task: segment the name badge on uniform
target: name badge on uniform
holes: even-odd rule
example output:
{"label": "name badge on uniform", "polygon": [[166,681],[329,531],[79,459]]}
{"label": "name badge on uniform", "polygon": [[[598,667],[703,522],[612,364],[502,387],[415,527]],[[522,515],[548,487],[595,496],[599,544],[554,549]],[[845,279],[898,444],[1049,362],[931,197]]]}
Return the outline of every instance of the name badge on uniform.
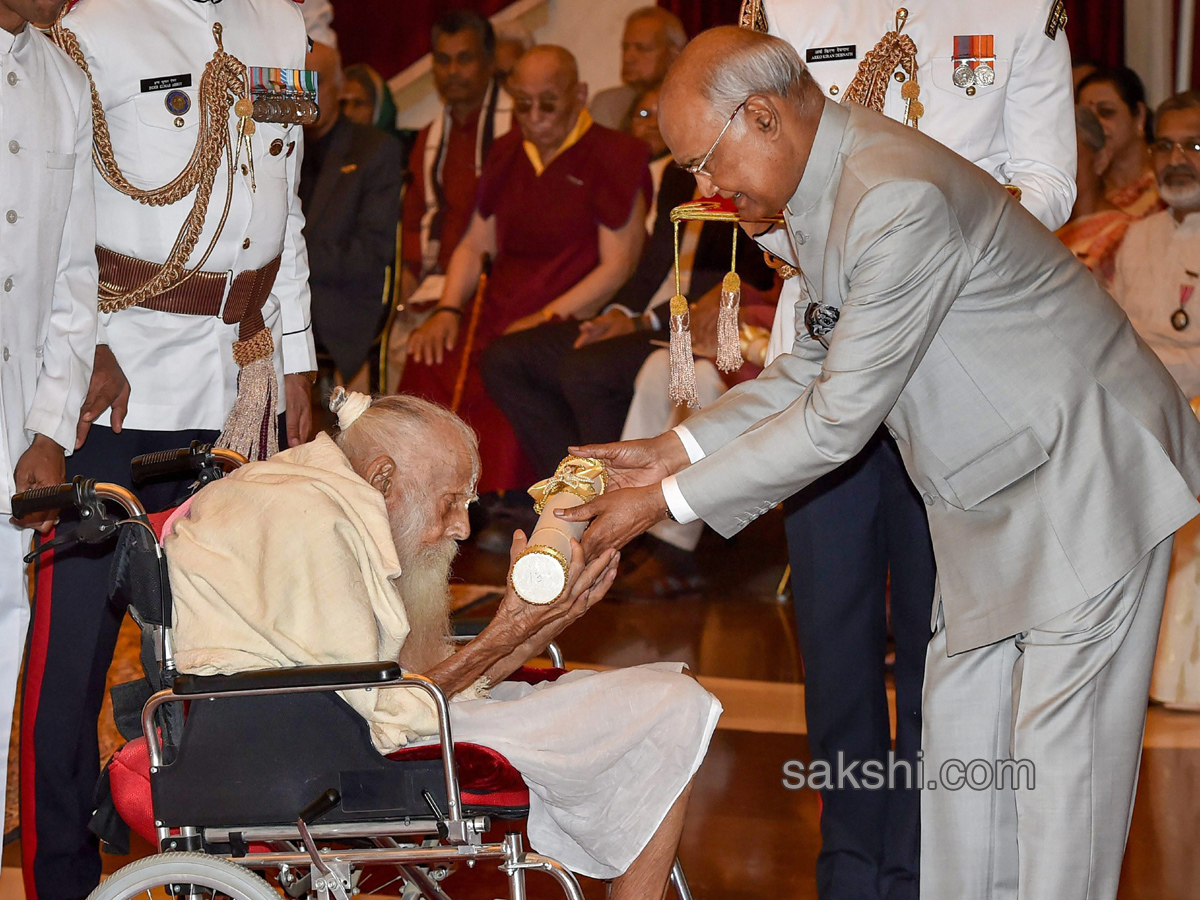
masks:
{"label": "name badge on uniform", "polygon": [[811,63],[857,59],[856,45],[839,45],[829,47],[809,48],[805,51],[806,63]]}
{"label": "name badge on uniform", "polygon": [[317,74],[315,70],[289,69],[248,66],[254,121],[265,123],[312,125],[319,119],[319,108],[317,102]]}
{"label": "name badge on uniform", "polygon": [[995,68],[994,35],[958,35],[954,37],[953,72],[953,83],[958,87],[963,89],[970,95],[974,95],[976,86],[985,87],[992,85],[996,80]]}
{"label": "name badge on uniform", "polygon": [[180,75],[162,76],[140,80],[140,91],[144,93],[192,87],[192,77],[190,73],[178,74]]}

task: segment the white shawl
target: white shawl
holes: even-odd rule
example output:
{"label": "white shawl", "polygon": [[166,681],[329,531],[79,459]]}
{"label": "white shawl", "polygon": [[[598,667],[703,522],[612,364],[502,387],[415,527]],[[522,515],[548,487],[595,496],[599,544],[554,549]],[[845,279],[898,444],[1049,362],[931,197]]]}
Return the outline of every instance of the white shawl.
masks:
{"label": "white shawl", "polygon": [[[357,475],[332,440],[323,433],[310,443],[246,466],[200,491],[165,543],[174,600],[176,660],[179,670],[199,674],[221,674],[258,668],[396,660],[409,629],[404,606],[392,581],[401,573],[382,495]],[[341,692],[341,696],[368,721],[375,746],[386,754],[416,737],[438,733],[434,704],[420,691],[405,689]]]}

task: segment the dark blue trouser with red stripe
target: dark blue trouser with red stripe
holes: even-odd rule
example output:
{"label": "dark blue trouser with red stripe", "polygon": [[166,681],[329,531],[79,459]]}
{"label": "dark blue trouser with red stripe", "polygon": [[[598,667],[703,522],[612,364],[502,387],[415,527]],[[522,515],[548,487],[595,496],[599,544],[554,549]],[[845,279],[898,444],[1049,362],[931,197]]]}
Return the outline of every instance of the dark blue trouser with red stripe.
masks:
{"label": "dark blue trouser with red stripe", "polygon": [[[30,900],[69,900],[86,896],[99,882],[101,870],[98,842],[87,827],[93,811],[93,794],[100,769],[97,726],[108,672],[123,613],[106,602],[113,541],[100,547],[77,546],[56,552],[49,572],[39,573],[26,655],[22,705],[20,753],[20,804],[23,868],[26,897]],[[188,446],[194,440],[215,441],[217,431],[197,430],[162,432],[123,430],[119,435],[104,427],[93,425],[84,447],[67,459],[67,478],[79,475],[131,487],[130,460],[142,454]],[[153,512],[176,505],[185,498],[189,480],[159,483],[135,489],[148,510]]]}
{"label": "dark blue trouser with red stripe", "polygon": [[919,791],[902,787],[879,790],[853,787],[867,760],[880,760],[887,772],[887,753],[892,748],[886,692],[885,659],[889,621],[887,598],[890,578],[890,627],[895,640],[896,758],[915,765],[921,740],[921,696],[935,585],[935,566],[924,503],[907,476],[894,441],[881,429],[858,456],[798,493],[784,505],[798,636],[804,664],[806,718],[811,759],[828,761],[836,779],[839,752],[850,772],[840,788],[821,791],[821,848],[816,866],[818,900],[917,900],[919,877]]}

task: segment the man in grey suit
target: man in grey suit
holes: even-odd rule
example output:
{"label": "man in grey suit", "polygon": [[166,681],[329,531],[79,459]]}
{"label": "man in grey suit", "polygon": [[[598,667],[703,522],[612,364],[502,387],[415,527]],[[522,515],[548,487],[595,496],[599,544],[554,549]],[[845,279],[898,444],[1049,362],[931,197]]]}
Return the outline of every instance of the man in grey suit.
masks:
{"label": "man in grey suit", "polygon": [[[1095,900],[1115,897],[1137,775],[1148,688],[1174,530],[1200,512],[1200,425],[1168,373],[1081,264],[992,178],[932,140],[866,109],[826,101],[791,46],[770,36],[728,28],[709,31],[691,43],[663,84],[659,123],[676,159],[752,221],[780,210],[814,303],[796,311],[797,333],[793,350],[673,432],[648,441],[574,449],[608,460],[616,489],[563,518],[593,521],[583,541],[590,555],[623,543],[663,518],[701,518],[727,538],[803,486],[855,455],[883,422],[897,440],[906,468],[926,503],[940,579],[925,679],[922,796],[922,897],[943,900],[1001,897]],[[1030,760],[1036,783],[1013,790],[1011,760]]]}

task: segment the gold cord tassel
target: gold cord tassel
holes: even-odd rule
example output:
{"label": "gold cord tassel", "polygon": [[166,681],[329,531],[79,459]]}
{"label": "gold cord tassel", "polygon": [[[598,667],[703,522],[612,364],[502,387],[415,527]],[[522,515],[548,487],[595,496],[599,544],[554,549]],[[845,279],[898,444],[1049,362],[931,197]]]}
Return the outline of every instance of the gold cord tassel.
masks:
{"label": "gold cord tassel", "polygon": [[917,129],[919,120],[924,114],[924,105],[919,99],[921,89],[917,79],[917,48],[911,37],[902,32],[909,14],[904,7],[897,10],[894,29],[886,33],[872,50],[868,51],[861,61],[855,76],[843,95],[843,103],[853,102],[879,112],[883,110],[888,89],[894,74],[901,70],[904,83],[901,93],[905,103],[905,124]]}
{"label": "gold cord tassel", "polygon": [[689,407],[695,408],[699,406],[696,384],[695,363],[692,352],[692,343],[690,331],[690,311],[686,297],[682,294],[680,276],[680,244],[679,221],[673,217],[674,233],[674,270],[676,291],[669,304],[669,366],[670,370],[669,397],[675,405],[685,404]]}
{"label": "gold cord tassel", "polygon": [[744,362],[741,351],[739,333],[740,279],[736,272],[731,271],[724,276],[718,314],[717,329],[717,348],[716,365],[721,372],[730,373],[737,371]]}
{"label": "gold cord tassel", "polygon": [[737,234],[740,227],[735,224],[733,230],[733,258],[730,271],[724,276],[719,306],[717,326],[717,346],[716,365],[719,370],[728,374],[739,370],[744,362],[740,346],[739,323],[739,313],[741,293],[740,279],[735,270],[736,266]]}
{"label": "gold cord tassel", "polygon": [[278,390],[273,360],[274,345],[269,328],[262,328],[250,337],[235,343],[233,349],[235,360],[239,366],[237,398],[225,424],[216,446],[230,449],[240,453],[251,461],[266,459],[278,452],[277,400]]}
{"label": "gold cord tassel", "polygon": [[671,298],[669,333],[670,375],[669,396],[676,405],[685,404],[693,409],[699,406],[696,383],[695,363],[692,352],[692,344],[690,330],[690,315],[688,303],[685,297],[678,293]]}

